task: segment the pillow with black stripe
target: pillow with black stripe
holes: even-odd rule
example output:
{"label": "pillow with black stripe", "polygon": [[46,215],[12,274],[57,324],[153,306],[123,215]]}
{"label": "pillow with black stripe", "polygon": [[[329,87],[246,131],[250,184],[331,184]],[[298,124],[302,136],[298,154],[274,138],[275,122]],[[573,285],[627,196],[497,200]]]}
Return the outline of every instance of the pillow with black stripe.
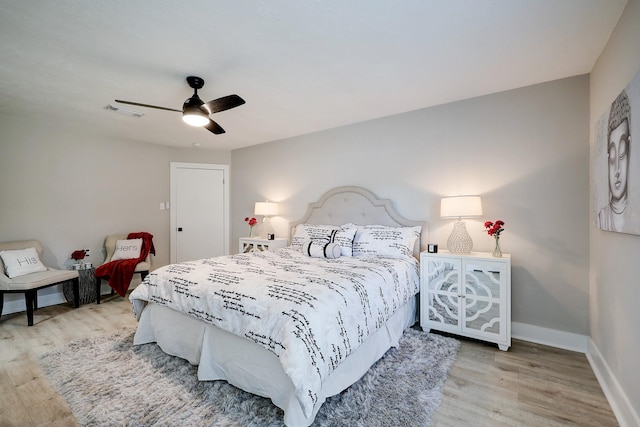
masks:
{"label": "pillow with black stripe", "polygon": [[329,225],[301,224],[296,227],[294,235],[291,242],[291,247],[301,251],[303,243],[307,240],[320,243],[337,243],[341,249],[341,256],[351,257],[353,253],[353,242],[357,229],[356,225],[350,224],[341,226]]}
{"label": "pillow with black stripe", "polygon": [[307,240],[303,243],[301,251],[306,255],[310,257],[316,258],[320,258],[335,259],[340,257],[341,253],[341,246],[337,243],[328,243],[317,241]]}

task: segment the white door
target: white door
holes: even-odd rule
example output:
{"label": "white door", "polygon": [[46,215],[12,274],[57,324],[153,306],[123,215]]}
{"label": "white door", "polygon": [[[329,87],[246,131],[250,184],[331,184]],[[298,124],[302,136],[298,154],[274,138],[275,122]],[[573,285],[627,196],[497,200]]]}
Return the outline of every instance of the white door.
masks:
{"label": "white door", "polygon": [[228,254],[229,242],[228,219],[228,166],[191,163],[171,163],[170,177],[171,185],[171,263],[200,259]]}

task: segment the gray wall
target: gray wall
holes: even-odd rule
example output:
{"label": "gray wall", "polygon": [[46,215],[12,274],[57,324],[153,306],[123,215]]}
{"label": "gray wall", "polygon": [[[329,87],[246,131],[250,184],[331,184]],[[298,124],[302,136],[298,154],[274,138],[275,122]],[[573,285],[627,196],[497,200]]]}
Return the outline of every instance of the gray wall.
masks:
{"label": "gray wall", "polygon": [[[612,373],[619,380],[619,385],[635,410],[636,423],[640,422],[640,374],[638,370],[638,361],[640,357],[640,311],[637,306],[640,299],[640,280],[638,276],[638,263],[640,259],[640,236],[602,231],[596,228],[592,221],[590,231],[590,335]],[[637,45],[640,38],[640,0],[630,0],[605,49],[598,60],[591,75],[590,94],[591,113],[590,124],[592,153],[595,141],[594,135],[596,122],[619,93],[640,70],[640,50]],[[640,149],[640,135],[632,135],[631,153]],[[634,105],[632,118],[640,120],[640,111]],[[636,176],[628,185],[640,185]],[[609,384],[615,392],[617,384]]]}
{"label": "gray wall", "polygon": [[[92,134],[90,129],[72,128],[70,124],[58,124],[53,120],[24,121],[14,116],[0,115],[0,241],[22,240],[35,237],[44,245],[43,262],[51,267],[66,268],[71,264],[69,257],[73,249],[90,248],[90,256],[87,260],[97,265],[104,260],[103,246],[105,235],[138,231],[147,231],[153,234],[157,255],[153,260],[154,267],[167,264],[169,260],[169,211],[159,209],[159,203],[169,201],[169,165],[170,161],[229,164],[231,154],[227,151],[211,151],[196,149],[180,149],[140,142],[116,140]],[[5,303],[24,299],[20,294],[6,296]],[[44,296],[58,292],[58,288],[49,288],[38,293]]]}
{"label": "gray wall", "polygon": [[474,241],[474,251],[492,251],[493,240],[484,232],[483,220],[503,219],[507,225],[501,239],[503,252],[512,254],[513,321],[583,335],[589,332],[588,300],[589,172],[589,76],[579,76],[416,111],[294,138],[232,151],[232,241],[249,233],[243,216],[252,215],[253,202],[267,199],[281,203],[282,214],[272,221],[279,236],[288,236],[287,222],[302,217],[308,203],[316,200],[330,188],[343,185],[359,185],[367,188],[380,197],[392,199],[400,213],[409,219],[427,219],[430,223],[430,241],[444,248],[454,222],[438,218],[440,197],[461,194],[482,195],[485,216],[481,219],[467,221],[467,227]]}

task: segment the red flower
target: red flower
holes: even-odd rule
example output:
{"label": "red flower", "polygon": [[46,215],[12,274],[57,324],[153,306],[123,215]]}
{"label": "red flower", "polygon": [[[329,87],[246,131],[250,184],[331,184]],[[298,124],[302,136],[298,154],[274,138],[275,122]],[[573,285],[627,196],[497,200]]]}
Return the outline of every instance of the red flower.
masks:
{"label": "red flower", "polygon": [[253,218],[245,217],[244,221],[247,222],[248,222],[249,226],[252,227],[256,225],[257,223],[257,222],[256,218]]}
{"label": "red flower", "polygon": [[484,226],[487,230],[489,236],[498,237],[499,237],[501,232],[505,230],[504,229],[503,227],[505,223],[501,220],[498,220],[494,222],[496,223],[489,221],[484,222]]}
{"label": "red flower", "polygon": [[73,259],[77,261],[85,258],[85,256],[88,256],[88,249],[85,249],[81,250],[76,250],[72,252],[71,257]]}

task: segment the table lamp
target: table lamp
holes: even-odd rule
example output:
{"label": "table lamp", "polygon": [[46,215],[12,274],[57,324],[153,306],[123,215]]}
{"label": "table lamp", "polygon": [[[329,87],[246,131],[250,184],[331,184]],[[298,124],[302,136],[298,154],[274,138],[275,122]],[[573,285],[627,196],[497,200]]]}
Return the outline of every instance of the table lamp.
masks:
{"label": "table lamp", "polygon": [[454,223],[454,227],[447,241],[447,247],[450,252],[454,254],[469,254],[473,246],[473,242],[466,228],[466,224],[460,218],[478,217],[482,215],[482,209],[481,198],[478,196],[455,196],[453,197],[446,197],[441,199],[441,218],[457,218],[458,220]]}
{"label": "table lamp", "polygon": [[254,215],[263,215],[263,221],[260,232],[260,238],[267,238],[271,235],[274,235],[274,230],[271,224],[269,216],[278,215],[279,211],[279,207],[277,203],[267,201],[263,202],[256,202],[254,209]]}

